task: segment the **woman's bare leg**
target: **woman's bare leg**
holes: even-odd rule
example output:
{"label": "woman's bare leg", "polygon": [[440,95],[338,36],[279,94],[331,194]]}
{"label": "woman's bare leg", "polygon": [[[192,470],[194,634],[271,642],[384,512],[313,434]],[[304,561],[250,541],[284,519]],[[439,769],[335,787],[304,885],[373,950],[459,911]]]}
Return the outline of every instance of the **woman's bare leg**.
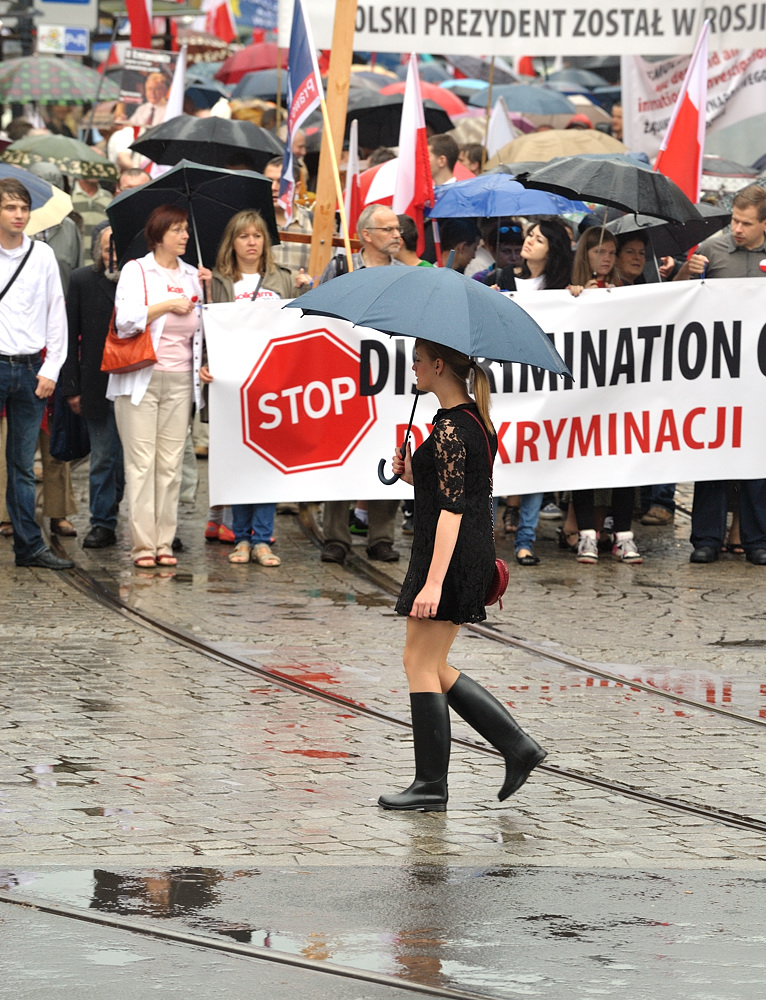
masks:
{"label": "woman's bare leg", "polygon": [[407,621],[407,631],[403,658],[406,675],[408,680],[410,693],[432,692],[437,693],[446,693],[459,676],[458,671],[447,664],[447,657],[459,629],[454,623],[424,619],[418,619],[410,617]]}

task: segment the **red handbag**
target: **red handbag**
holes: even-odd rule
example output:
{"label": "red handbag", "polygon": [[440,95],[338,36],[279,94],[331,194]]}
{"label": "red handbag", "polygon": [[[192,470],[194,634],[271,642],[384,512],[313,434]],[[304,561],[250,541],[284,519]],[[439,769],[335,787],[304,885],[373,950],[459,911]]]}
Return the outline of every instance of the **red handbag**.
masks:
{"label": "red handbag", "polygon": [[[484,600],[485,606],[490,606],[499,602],[499,609],[503,608],[502,598],[507,588],[509,581],[509,571],[507,563],[502,558],[496,557],[493,575]],[[488,457],[490,473],[493,467],[493,463],[489,441],[485,426],[471,411],[466,411],[474,419],[481,428],[484,434],[488,450]],[[490,494],[489,498],[492,515],[493,533],[494,531],[494,508],[492,482],[492,478],[490,475]]]}
{"label": "red handbag", "polygon": [[[152,341],[149,324],[143,332],[131,337],[119,338],[115,326],[115,310],[112,314],[102,356],[101,370],[112,374],[124,374],[143,369],[155,364],[157,360]],[[142,273],[146,305],[148,305],[148,296],[143,268],[139,265]]]}

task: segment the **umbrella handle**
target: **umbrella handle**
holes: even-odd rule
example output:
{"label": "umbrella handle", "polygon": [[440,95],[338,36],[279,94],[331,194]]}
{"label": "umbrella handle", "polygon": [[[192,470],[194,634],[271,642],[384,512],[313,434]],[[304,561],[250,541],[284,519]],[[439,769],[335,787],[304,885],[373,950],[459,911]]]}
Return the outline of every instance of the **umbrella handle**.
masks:
{"label": "umbrella handle", "polygon": [[388,478],[385,474],[385,467],[386,461],[385,459],[381,459],[378,466],[378,477],[381,482],[386,485],[392,485],[398,481],[400,477],[398,475],[394,475]]}

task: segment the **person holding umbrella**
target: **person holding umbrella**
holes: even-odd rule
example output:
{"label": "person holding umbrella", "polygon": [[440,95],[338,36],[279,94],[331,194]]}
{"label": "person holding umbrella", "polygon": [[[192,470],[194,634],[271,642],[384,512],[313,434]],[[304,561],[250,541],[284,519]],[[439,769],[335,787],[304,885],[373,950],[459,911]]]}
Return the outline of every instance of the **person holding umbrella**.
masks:
{"label": "person holding umbrella", "polygon": [[[533,768],[545,758],[545,751],[519,727],[500,702],[478,684],[446,663],[461,623],[486,619],[485,596],[493,576],[495,557],[492,516],[492,466],[498,443],[489,414],[490,387],[488,377],[477,363],[455,349],[417,339],[413,367],[418,391],[435,393],[441,405],[433,420],[433,432],[413,456],[408,445],[404,459],[398,450],[393,459],[393,472],[415,487],[416,520],[409,568],[395,609],[407,618],[407,633],[403,660],[409,685],[416,767],[415,780],[403,793],[380,795],[379,804],[385,809],[443,811],[448,800],[447,778],[450,750],[449,706],[502,752],[506,761],[506,779],[498,795],[501,801],[520,788]],[[468,379],[473,379],[476,401],[469,396]]]}
{"label": "person holding umbrella", "polygon": [[[243,299],[289,299],[295,296],[290,271],[274,263],[268,229],[261,215],[253,211],[243,211],[232,217],[224,231],[210,285],[212,302],[231,302]],[[265,567],[278,567],[281,561],[272,551],[270,547],[274,526],[275,503],[232,504],[232,511],[235,548],[229,556],[230,563],[243,564],[253,561]],[[205,364],[200,371],[203,382],[212,382],[213,378]]]}
{"label": "person holding umbrella", "polygon": [[127,374],[110,374],[106,397],[115,403],[115,417],[124,452],[126,489],[130,507],[131,556],[136,567],[175,566],[177,561],[171,550],[175,534],[183,454],[193,401],[200,407],[200,369],[202,356],[201,281],[210,279],[211,271],[201,266],[196,269],[181,259],[189,239],[187,211],[175,205],[163,204],[151,211],[143,233],[150,253],[140,259],[129,261],[122,269],[115,297],[115,325],[119,338],[136,336],[149,326],[157,363]]}

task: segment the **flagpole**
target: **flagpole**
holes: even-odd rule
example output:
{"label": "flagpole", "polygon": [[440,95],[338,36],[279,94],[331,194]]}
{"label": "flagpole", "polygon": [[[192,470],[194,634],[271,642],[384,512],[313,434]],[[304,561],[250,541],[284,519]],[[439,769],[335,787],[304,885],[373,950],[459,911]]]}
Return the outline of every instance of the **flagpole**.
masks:
{"label": "flagpole", "polygon": [[490,120],[490,116],[492,104],[492,93],[495,62],[494,54],[491,58],[489,74],[486,119],[485,138],[483,146],[481,166],[482,173],[485,167],[487,156],[487,148]]}
{"label": "flagpole", "polygon": [[336,193],[341,221],[342,234],[347,256],[348,272],[353,271],[353,265],[348,226],[345,208],[345,201],[340,180],[340,176],[336,153],[332,136],[328,112],[324,96],[320,101],[324,127],[324,136],[327,140],[327,146],[330,156]]}

